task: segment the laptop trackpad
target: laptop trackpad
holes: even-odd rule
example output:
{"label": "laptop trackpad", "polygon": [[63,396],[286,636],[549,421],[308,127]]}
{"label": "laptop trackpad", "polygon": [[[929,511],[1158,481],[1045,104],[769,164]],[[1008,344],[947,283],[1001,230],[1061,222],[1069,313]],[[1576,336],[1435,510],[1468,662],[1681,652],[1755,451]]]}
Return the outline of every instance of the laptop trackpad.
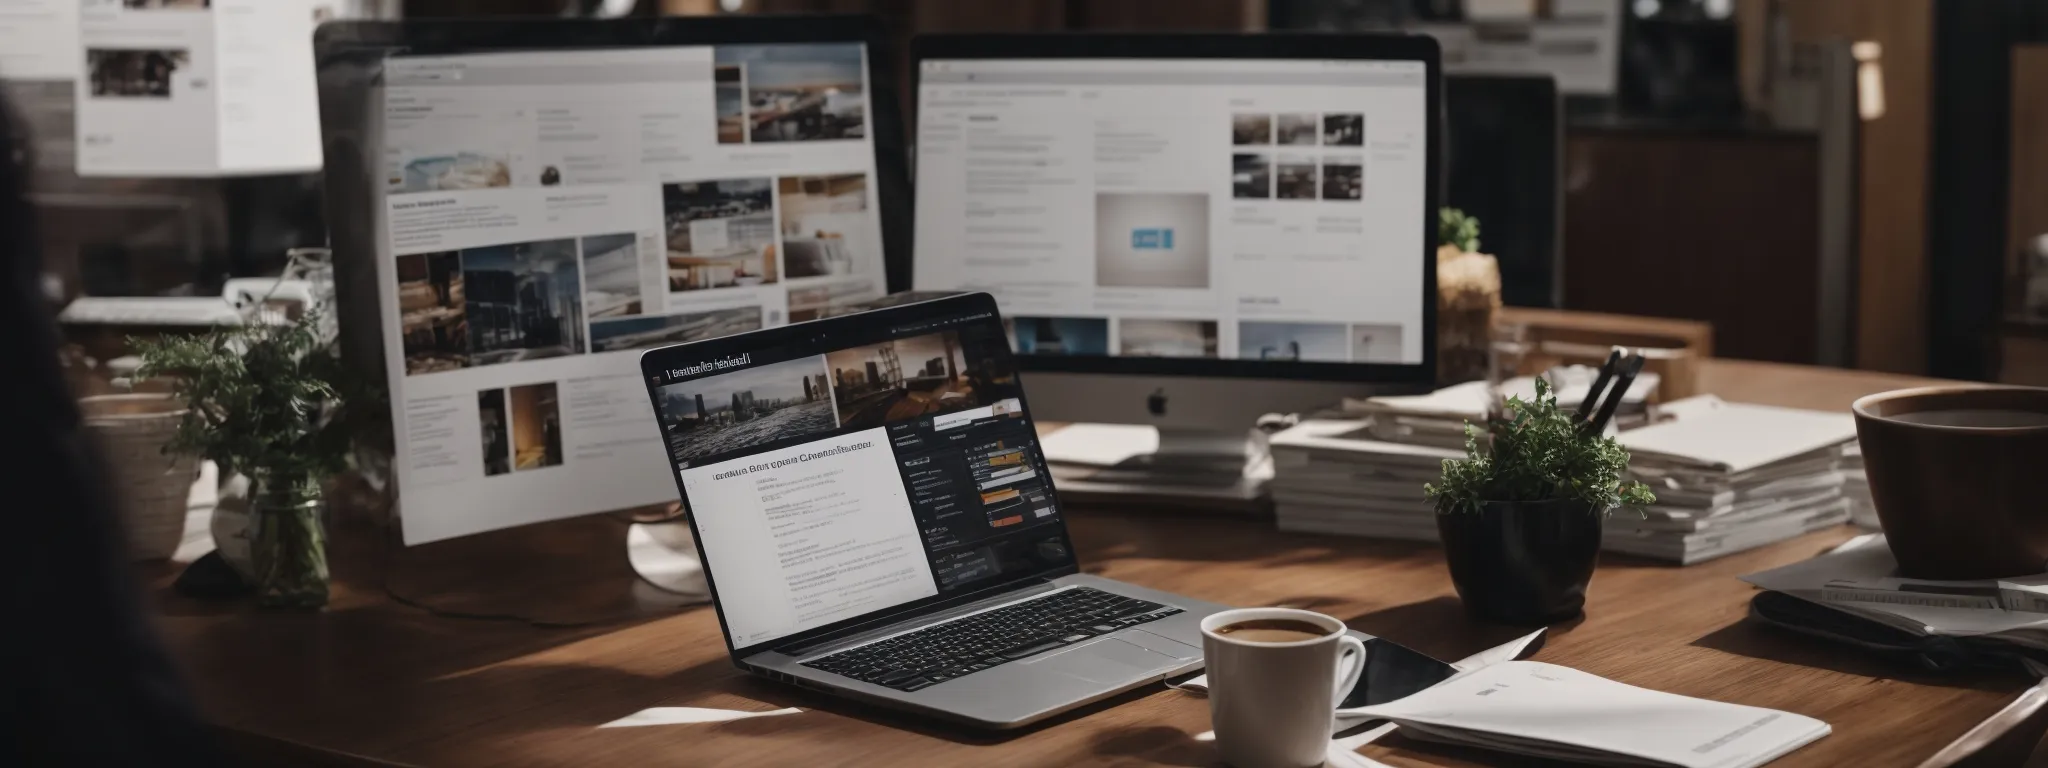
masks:
{"label": "laptop trackpad", "polygon": [[1181,660],[1114,638],[1110,638],[1049,655],[1029,663],[1034,672],[1050,671],[1098,683],[1112,684],[1129,682],[1148,673],[1178,665]]}

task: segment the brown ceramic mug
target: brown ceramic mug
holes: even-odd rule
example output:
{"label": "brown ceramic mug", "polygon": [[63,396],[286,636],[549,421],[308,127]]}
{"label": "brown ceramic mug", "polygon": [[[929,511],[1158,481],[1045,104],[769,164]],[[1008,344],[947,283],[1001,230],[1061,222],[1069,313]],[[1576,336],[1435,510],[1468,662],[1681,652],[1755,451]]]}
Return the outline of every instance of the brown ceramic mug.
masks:
{"label": "brown ceramic mug", "polygon": [[1872,497],[1902,576],[1926,579],[1984,579],[2036,574],[2048,569],[2048,470],[2048,389],[2023,387],[1957,386],[1899,390],[1866,396],[1854,402],[1853,409]]}

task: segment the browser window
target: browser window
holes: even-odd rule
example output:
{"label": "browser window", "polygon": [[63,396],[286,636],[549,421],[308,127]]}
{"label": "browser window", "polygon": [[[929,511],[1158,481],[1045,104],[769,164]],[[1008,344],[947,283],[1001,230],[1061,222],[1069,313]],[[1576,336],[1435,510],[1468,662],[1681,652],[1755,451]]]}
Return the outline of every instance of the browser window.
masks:
{"label": "browser window", "polygon": [[394,420],[406,539],[411,544],[566,516],[673,501],[635,363],[639,350],[804,321],[887,292],[864,46],[857,42],[633,48],[398,56],[385,61],[372,157],[380,163],[379,276]]}
{"label": "browser window", "polygon": [[923,61],[919,83],[916,244],[916,287],[989,291],[1013,319],[1013,343],[1020,354],[1105,355],[1410,364],[1423,360],[1424,235],[1415,222],[1426,220],[1427,87],[1423,62],[1336,60],[973,59]]}

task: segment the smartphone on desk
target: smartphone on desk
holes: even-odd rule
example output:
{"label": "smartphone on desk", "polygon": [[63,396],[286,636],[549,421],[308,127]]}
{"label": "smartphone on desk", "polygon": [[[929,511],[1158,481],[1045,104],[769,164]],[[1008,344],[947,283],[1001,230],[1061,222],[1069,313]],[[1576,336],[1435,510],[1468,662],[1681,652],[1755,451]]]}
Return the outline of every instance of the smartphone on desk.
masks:
{"label": "smartphone on desk", "polygon": [[1450,664],[1379,637],[1363,637],[1366,651],[1366,666],[1357,683],[1338,705],[1342,708],[1375,705],[1397,700],[1430,687],[1457,674],[1457,670]]}

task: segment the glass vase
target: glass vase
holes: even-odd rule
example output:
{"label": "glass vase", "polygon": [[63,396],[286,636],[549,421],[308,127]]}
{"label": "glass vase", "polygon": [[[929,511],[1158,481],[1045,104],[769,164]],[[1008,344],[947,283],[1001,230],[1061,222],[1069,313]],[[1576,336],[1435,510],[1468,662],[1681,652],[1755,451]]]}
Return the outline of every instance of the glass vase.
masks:
{"label": "glass vase", "polygon": [[325,606],[329,598],[329,577],[324,520],[325,502],[318,483],[309,481],[275,482],[259,478],[251,498],[251,559],[255,572],[259,606],[271,610],[314,610]]}

